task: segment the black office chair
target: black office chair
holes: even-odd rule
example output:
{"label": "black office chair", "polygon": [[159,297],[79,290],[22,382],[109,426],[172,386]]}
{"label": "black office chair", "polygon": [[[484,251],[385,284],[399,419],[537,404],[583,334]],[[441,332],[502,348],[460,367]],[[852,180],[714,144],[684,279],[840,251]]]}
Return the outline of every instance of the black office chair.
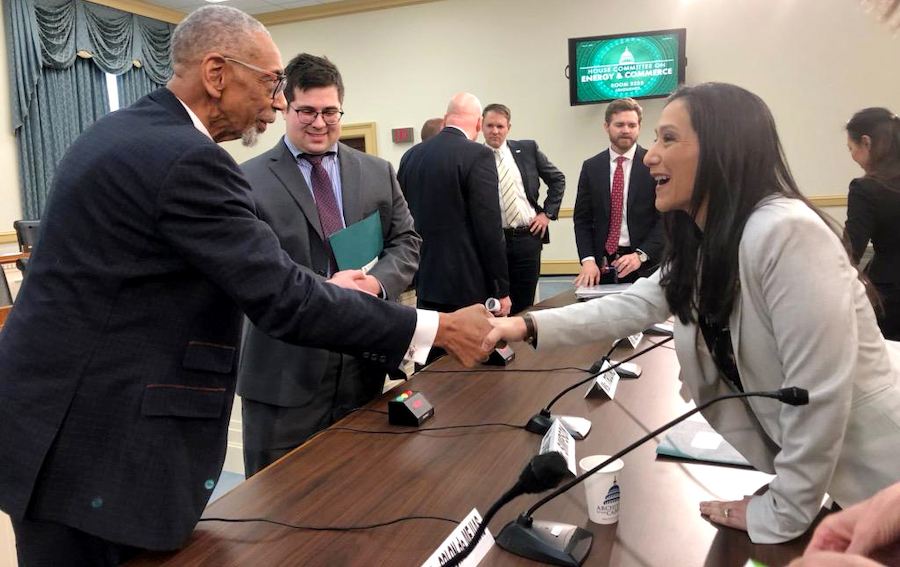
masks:
{"label": "black office chair", "polygon": [[[20,252],[32,253],[38,241],[40,232],[40,220],[18,220],[13,223],[17,236]],[[16,266],[24,275],[27,267],[27,258],[17,260]]]}
{"label": "black office chair", "polygon": [[0,269],[0,307],[4,307],[12,305],[13,299],[10,288],[4,273]]}
{"label": "black office chair", "polygon": [[13,304],[13,299],[9,285],[3,268],[3,264],[12,262],[3,260],[0,264],[0,328],[2,328]]}

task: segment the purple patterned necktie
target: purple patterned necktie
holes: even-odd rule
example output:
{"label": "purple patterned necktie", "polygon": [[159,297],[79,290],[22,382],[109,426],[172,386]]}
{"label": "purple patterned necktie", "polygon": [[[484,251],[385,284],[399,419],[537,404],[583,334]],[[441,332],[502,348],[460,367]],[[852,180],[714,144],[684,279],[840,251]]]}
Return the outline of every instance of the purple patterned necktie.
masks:
{"label": "purple patterned necktie", "polygon": [[311,178],[312,188],[323,234],[326,239],[333,233],[343,228],[342,216],[334,192],[332,183],[328,174],[321,162],[325,155],[312,155],[304,154],[300,156],[312,165]]}

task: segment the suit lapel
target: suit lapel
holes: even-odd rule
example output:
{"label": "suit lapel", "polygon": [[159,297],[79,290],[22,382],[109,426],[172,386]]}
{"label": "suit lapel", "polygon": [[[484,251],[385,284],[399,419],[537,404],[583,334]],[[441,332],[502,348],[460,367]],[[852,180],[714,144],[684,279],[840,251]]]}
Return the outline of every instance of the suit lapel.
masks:
{"label": "suit lapel", "polygon": [[280,152],[270,157],[269,167],[297,203],[307,220],[317,233],[320,239],[324,241],[324,237],[316,206],[310,189],[302,175],[295,159],[282,140],[280,144],[281,148]]}
{"label": "suit lapel", "polygon": [[362,213],[361,208],[362,201],[361,188],[360,160],[349,147],[339,143],[338,154],[342,189],[342,194],[345,224],[349,226],[361,220]]}
{"label": "suit lapel", "polygon": [[601,187],[606,189],[602,191],[600,196],[602,205],[608,219],[611,208],[611,195],[610,172],[610,151],[607,150],[601,154],[602,156],[600,165],[601,175]]}
{"label": "suit lapel", "polygon": [[514,160],[520,172],[520,175],[522,179],[526,194],[526,196],[531,196],[531,191],[528,185],[528,177],[526,174],[526,168],[524,164],[524,159],[521,147],[514,141],[508,141],[509,148],[514,158]]}

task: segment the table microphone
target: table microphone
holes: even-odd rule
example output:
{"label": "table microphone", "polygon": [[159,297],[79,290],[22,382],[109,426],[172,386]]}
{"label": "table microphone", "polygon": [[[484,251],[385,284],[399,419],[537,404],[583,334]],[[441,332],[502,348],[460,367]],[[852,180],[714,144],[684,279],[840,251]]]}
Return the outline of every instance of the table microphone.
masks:
{"label": "table microphone", "polygon": [[448,562],[444,567],[452,567],[457,565],[471,553],[484,533],[491,519],[500,508],[518,496],[528,493],[538,493],[556,487],[566,476],[568,472],[566,460],[560,453],[552,452],[534,456],[521,472],[518,481],[492,505],[485,515],[469,544]]}
{"label": "table microphone", "polygon": [[[512,362],[515,357],[515,353],[509,345],[502,346],[504,347],[495,348],[490,354],[487,361],[483,364],[495,366],[505,366]],[[499,300],[493,297],[489,297],[484,304],[486,309],[496,316],[501,311],[501,305]]]}
{"label": "table microphone", "polygon": [[[568,387],[561,392],[548,404],[536,414],[530,418],[525,427],[527,431],[543,435],[548,431],[554,419],[550,411],[553,404],[570,391],[594,379],[601,369],[603,363],[623,339],[619,339],[613,346],[607,354],[591,367],[588,377]],[[674,337],[668,337],[618,362],[607,367],[606,372],[613,370],[626,363],[672,340]],[[575,439],[583,439],[586,434],[569,430]]]}
{"label": "table microphone", "polygon": [[729,394],[715,398],[687,412],[638,440],[595,467],[576,477],[537,502],[515,520],[507,524],[495,539],[499,546],[509,552],[537,561],[565,567],[578,567],[584,562],[592,544],[593,534],[577,526],[545,521],[534,521],[531,516],[539,508],[554,498],[564,493],[587,478],[656,436],[698,412],[720,401],[736,398],[759,397],[770,397],[792,406],[806,405],[809,401],[808,390],[790,387],[778,390]]}

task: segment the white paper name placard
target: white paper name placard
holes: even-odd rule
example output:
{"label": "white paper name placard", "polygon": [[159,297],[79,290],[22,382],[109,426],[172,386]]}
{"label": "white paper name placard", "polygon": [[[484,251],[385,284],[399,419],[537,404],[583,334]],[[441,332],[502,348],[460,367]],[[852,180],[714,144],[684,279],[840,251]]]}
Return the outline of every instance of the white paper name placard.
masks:
{"label": "white paper name placard", "polygon": [[585,394],[585,398],[595,394],[613,399],[614,397],[618,382],[620,378],[616,371],[609,369],[610,365],[607,361],[604,361],[601,367],[601,371],[591,383]]}
{"label": "white paper name placard", "polygon": [[559,452],[566,460],[567,466],[573,476],[577,476],[575,449],[575,441],[572,436],[562,424],[559,419],[554,419],[549,429],[542,440],[540,448],[540,454],[545,454],[551,452]]}
{"label": "white paper name placard", "polygon": [[[482,522],[482,518],[477,509],[473,509],[443,542],[433,554],[423,563],[421,567],[441,567],[447,563],[467,546],[472,540],[476,531]],[[460,563],[461,567],[476,567],[489,551],[495,542],[489,530],[485,530],[484,534],[470,554]]]}
{"label": "white paper name placard", "polygon": [[634,350],[638,345],[641,341],[643,337],[643,332],[639,332],[634,334],[627,337],[629,342]]}

